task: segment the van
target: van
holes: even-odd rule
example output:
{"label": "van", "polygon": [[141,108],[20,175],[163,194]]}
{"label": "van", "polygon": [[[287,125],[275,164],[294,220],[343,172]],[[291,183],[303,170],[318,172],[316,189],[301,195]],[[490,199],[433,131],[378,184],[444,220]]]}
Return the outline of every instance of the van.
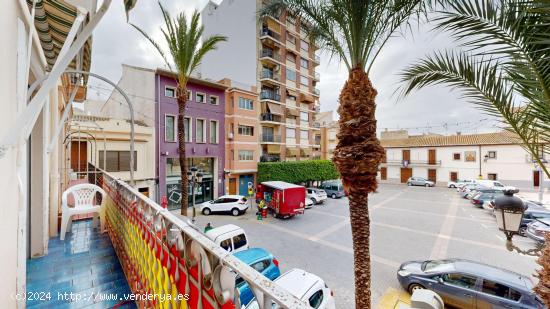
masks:
{"label": "van", "polygon": [[335,181],[330,181],[324,182],[321,186],[322,189],[326,192],[327,196],[328,196],[334,199],[339,198],[340,198],[346,195],[341,181],[339,180],[333,180]]}
{"label": "van", "polygon": [[494,180],[476,180],[475,183],[487,188],[491,189],[504,190],[505,188],[505,186],[503,184],[498,181]]}
{"label": "van", "polygon": [[214,242],[218,245],[224,249],[229,252],[237,252],[249,249],[248,240],[245,231],[241,228],[233,224],[229,224],[214,228],[206,232],[205,235]]}

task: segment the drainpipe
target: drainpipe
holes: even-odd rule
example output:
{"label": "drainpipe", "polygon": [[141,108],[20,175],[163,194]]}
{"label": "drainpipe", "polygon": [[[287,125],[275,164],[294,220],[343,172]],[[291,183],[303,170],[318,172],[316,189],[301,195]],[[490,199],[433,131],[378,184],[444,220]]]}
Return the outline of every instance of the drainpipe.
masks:
{"label": "drainpipe", "polygon": [[482,165],[481,161],[482,163],[481,154],[481,145],[478,145],[479,153],[479,174],[478,178],[481,179],[483,178],[482,173],[482,168],[481,163]]}

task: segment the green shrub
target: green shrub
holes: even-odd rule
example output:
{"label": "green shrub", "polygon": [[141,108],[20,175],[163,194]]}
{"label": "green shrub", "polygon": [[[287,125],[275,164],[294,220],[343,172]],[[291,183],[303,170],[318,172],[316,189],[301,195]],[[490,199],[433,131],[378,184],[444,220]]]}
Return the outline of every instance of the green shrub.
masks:
{"label": "green shrub", "polygon": [[340,177],[331,160],[307,160],[305,161],[295,161],[273,162],[262,162],[258,163],[258,182],[271,181],[283,181],[291,183],[297,183],[313,181],[322,181],[336,179]]}

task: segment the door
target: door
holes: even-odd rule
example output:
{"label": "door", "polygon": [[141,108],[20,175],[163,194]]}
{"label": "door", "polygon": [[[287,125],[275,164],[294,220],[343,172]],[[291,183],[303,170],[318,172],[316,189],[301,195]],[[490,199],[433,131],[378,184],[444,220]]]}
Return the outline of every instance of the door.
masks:
{"label": "door", "polygon": [[237,183],[236,178],[230,178],[229,181],[229,194],[232,195],[236,195],[237,193]]}
{"label": "door", "polygon": [[518,302],[522,295],[520,292],[500,283],[489,280],[484,279],[481,287],[481,291],[477,292],[477,308],[484,309],[495,309],[516,308],[520,307]]}
{"label": "door", "polygon": [[78,172],[86,170],[87,162],[87,141],[71,141],[71,169]]}
{"label": "door", "polygon": [[476,292],[476,284],[477,278],[473,276],[456,273],[442,274],[438,282],[433,285],[433,290],[442,297],[446,305],[449,305],[458,308],[468,309],[469,308],[475,308]]}
{"label": "door", "polygon": [[433,165],[437,164],[436,163],[436,150],[434,149],[429,149],[428,152],[428,164]]}
{"label": "door", "polygon": [[410,150],[402,150],[402,160],[404,161],[408,161],[410,164]]}
{"label": "door", "polygon": [[385,167],[381,167],[380,172],[381,176],[381,180],[387,180],[387,168]]}
{"label": "door", "polygon": [[249,182],[253,184],[253,175],[249,174],[245,175],[241,175],[239,178],[239,194],[244,196],[248,196],[248,186]]}
{"label": "door", "polygon": [[458,179],[458,173],[456,172],[450,172],[450,180],[454,182],[456,182]]}
{"label": "door", "polygon": [[436,182],[437,175],[436,173],[436,169],[428,169],[428,180],[433,181],[435,184]]}
{"label": "door", "polygon": [[408,178],[412,177],[412,169],[410,168],[401,168],[401,183],[406,183],[408,179]]}
{"label": "door", "polygon": [[540,185],[540,171],[533,171],[533,183],[534,187],[539,187]]}

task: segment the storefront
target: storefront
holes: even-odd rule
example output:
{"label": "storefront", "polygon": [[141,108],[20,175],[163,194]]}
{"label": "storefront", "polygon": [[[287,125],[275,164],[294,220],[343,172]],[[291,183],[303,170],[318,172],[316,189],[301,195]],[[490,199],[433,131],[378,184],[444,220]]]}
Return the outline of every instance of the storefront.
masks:
{"label": "storefront", "polygon": [[[214,199],[214,174],[214,158],[202,157],[204,158],[187,158],[188,169],[194,166],[203,174],[203,179],[201,185],[195,190],[195,203],[197,204]],[[180,208],[181,202],[181,170],[178,158],[166,158],[166,194],[168,202],[168,208],[171,210]],[[188,191],[188,196],[189,206],[192,207],[192,198],[191,185],[189,182]]]}

